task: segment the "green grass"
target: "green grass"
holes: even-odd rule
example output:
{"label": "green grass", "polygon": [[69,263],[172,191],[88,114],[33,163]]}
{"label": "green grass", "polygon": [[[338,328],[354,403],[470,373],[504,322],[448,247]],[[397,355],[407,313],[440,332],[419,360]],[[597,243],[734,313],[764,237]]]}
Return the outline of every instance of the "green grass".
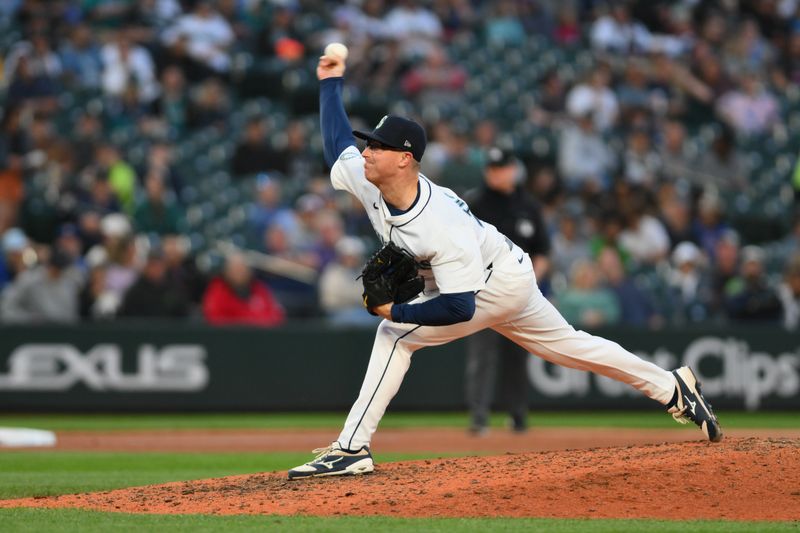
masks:
{"label": "green grass", "polygon": [[[10,451],[0,454],[0,499],[65,494],[106,490],[132,486],[260,472],[285,470],[309,460],[311,456],[307,453],[127,453],[105,452],[58,452]],[[376,460],[384,462],[426,458],[443,455],[386,453],[376,455]]]}
{"label": "green grass", "polygon": [[[161,414],[14,414],[0,415],[0,426],[29,427],[59,431],[76,430],[97,431],[147,429],[320,429],[337,428],[343,423],[346,413],[241,413],[193,414],[189,413]],[[656,408],[652,411],[634,412],[531,412],[530,422],[533,427],[617,427],[640,428],[675,428],[675,422]],[[766,412],[760,413],[724,412],[718,413],[725,428],[800,428],[800,412]],[[381,423],[381,428],[442,427],[466,428],[468,424],[468,414],[461,412],[447,413],[388,413]],[[492,425],[500,427],[505,424],[505,416],[499,414],[492,417]]]}
{"label": "green grass", "polygon": [[300,517],[179,515],[145,515],[66,510],[0,509],[0,523],[5,531],[22,533],[48,531],[70,532],[143,531],[181,531],[192,532],[223,531],[230,532],[271,530],[276,531],[342,532],[367,531],[371,533],[404,531],[445,532],[547,532],[614,533],[623,531],[657,533],[704,533],[799,532],[800,525],[788,523],[705,521],[607,520],[509,519],[402,519],[378,517],[352,517],[330,518]]}

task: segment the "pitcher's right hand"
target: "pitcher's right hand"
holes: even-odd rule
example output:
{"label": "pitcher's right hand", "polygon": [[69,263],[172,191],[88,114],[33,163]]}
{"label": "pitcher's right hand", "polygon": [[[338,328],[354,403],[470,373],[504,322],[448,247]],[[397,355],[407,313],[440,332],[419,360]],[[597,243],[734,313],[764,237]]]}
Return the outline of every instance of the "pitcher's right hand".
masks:
{"label": "pitcher's right hand", "polygon": [[324,55],[320,57],[316,71],[318,79],[321,80],[334,77],[342,77],[345,70],[345,64],[341,57]]}

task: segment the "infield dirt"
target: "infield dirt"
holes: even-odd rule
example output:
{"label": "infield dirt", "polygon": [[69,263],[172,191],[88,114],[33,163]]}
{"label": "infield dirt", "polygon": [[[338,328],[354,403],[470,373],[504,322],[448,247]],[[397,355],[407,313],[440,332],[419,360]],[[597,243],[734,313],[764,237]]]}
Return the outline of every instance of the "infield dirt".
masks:
{"label": "infield dirt", "polygon": [[729,438],[721,443],[689,442],[543,452],[511,453],[498,456],[427,460],[380,464],[372,475],[287,481],[283,472],[247,475],[64,496],[0,501],[0,507],[70,507],[136,513],[274,514],[279,515],[374,515],[412,517],[577,517],[760,520],[800,520],[800,439],[790,438]]}

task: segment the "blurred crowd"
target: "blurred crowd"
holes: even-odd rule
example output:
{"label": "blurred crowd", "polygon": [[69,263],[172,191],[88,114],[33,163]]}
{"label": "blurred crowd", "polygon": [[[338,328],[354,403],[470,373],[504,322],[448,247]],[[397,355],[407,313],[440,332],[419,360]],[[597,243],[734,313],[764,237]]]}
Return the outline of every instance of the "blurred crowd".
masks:
{"label": "blurred crowd", "polygon": [[[621,324],[652,328],[695,323],[756,322],[798,328],[800,322],[800,169],[797,165],[800,114],[787,113],[787,100],[800,101],[800,0],[515,0],[344,0],[9,0],[0,4],[2,118],[0,122],[0,323],[66,322],[162,317],[269,326],[310,317],[325,317],[342,325],[374,321],[361,307],[358,273],[377,243],[365,214],[356,201],[331,190],[316,129],[314,65],[326,43],[339,40],[349,46],[347,103],[355,125],[371,125],[385,112],[407,113],[425,124],[430,139],[421,169],[429,178],[462,194],[484,186],[486,154],[493,145],[513,150],[516,131],[546,132],[554,142],[551,150],[519,150],[517,181],[538,200],[551,243],[549,271],[538,281],[567,319],[581,328]],[[502,80],[535,79],[535,91],[478,109],[468,97],[477,90],[497,95],[469,59],[471,51],[494,50]],[[776,176],[771,167],[780,169],[775,195],[782,202],[761,234],[735,213],[761,185],[752,175]],[[208,194],[225,201],[231,191],[247,191],[209,217],[198,206],[198,189],[210,179],[204,166],[211,158],[225,170]],[[242,220],[231,246],[191,237],[233,213]],[[747,148],[777,144],[792,152],[788,161],[757,160]],[[553,49],[568,51],[574,64],[540,66],[538,53]],[[186,146],[200,134],[211,140],[199,153]],[[241,114],[255,98],[260,112]]]}

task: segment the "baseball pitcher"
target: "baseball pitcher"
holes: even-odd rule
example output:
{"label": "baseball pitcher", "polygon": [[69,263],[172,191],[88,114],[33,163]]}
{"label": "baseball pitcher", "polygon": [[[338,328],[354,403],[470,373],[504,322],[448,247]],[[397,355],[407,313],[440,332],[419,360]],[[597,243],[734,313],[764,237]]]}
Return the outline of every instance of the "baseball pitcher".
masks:
{"label": "baseball pitcher", "polygon": [[[369,473],[374,469],[369,443],[388,405],[398,391],[416,349],[443,344],[490,327],[533,354],[559,365],[593,372],[627,383],[666,407],[676,420],[698,424],[709,441],[721,440],[722,431],[690,368],[683,367],[671,372],[643,360],[614,342],[573,329],[539,291],[529,256],[493,226],[473,216],[468,205],[452,191],[433,183],[419,172],[427,138],[421,125],[399,116],[385,116],[371,132],[352,131],[341,98],[345,65],[341,56],[325,55],[318,61],[317,74],[320,81],[320,115],[325,157],[331,168],[332,186],[355,195],[363,203],[372,225],[385,246],[363,270],[364,304],[368,311],[384,318],[378,328],[361,390],[337,439],[327,447],[314,450],[316,458],[287,472],[289,478]],[[366,140],[365,149],[358,151],[355,137]]]}

